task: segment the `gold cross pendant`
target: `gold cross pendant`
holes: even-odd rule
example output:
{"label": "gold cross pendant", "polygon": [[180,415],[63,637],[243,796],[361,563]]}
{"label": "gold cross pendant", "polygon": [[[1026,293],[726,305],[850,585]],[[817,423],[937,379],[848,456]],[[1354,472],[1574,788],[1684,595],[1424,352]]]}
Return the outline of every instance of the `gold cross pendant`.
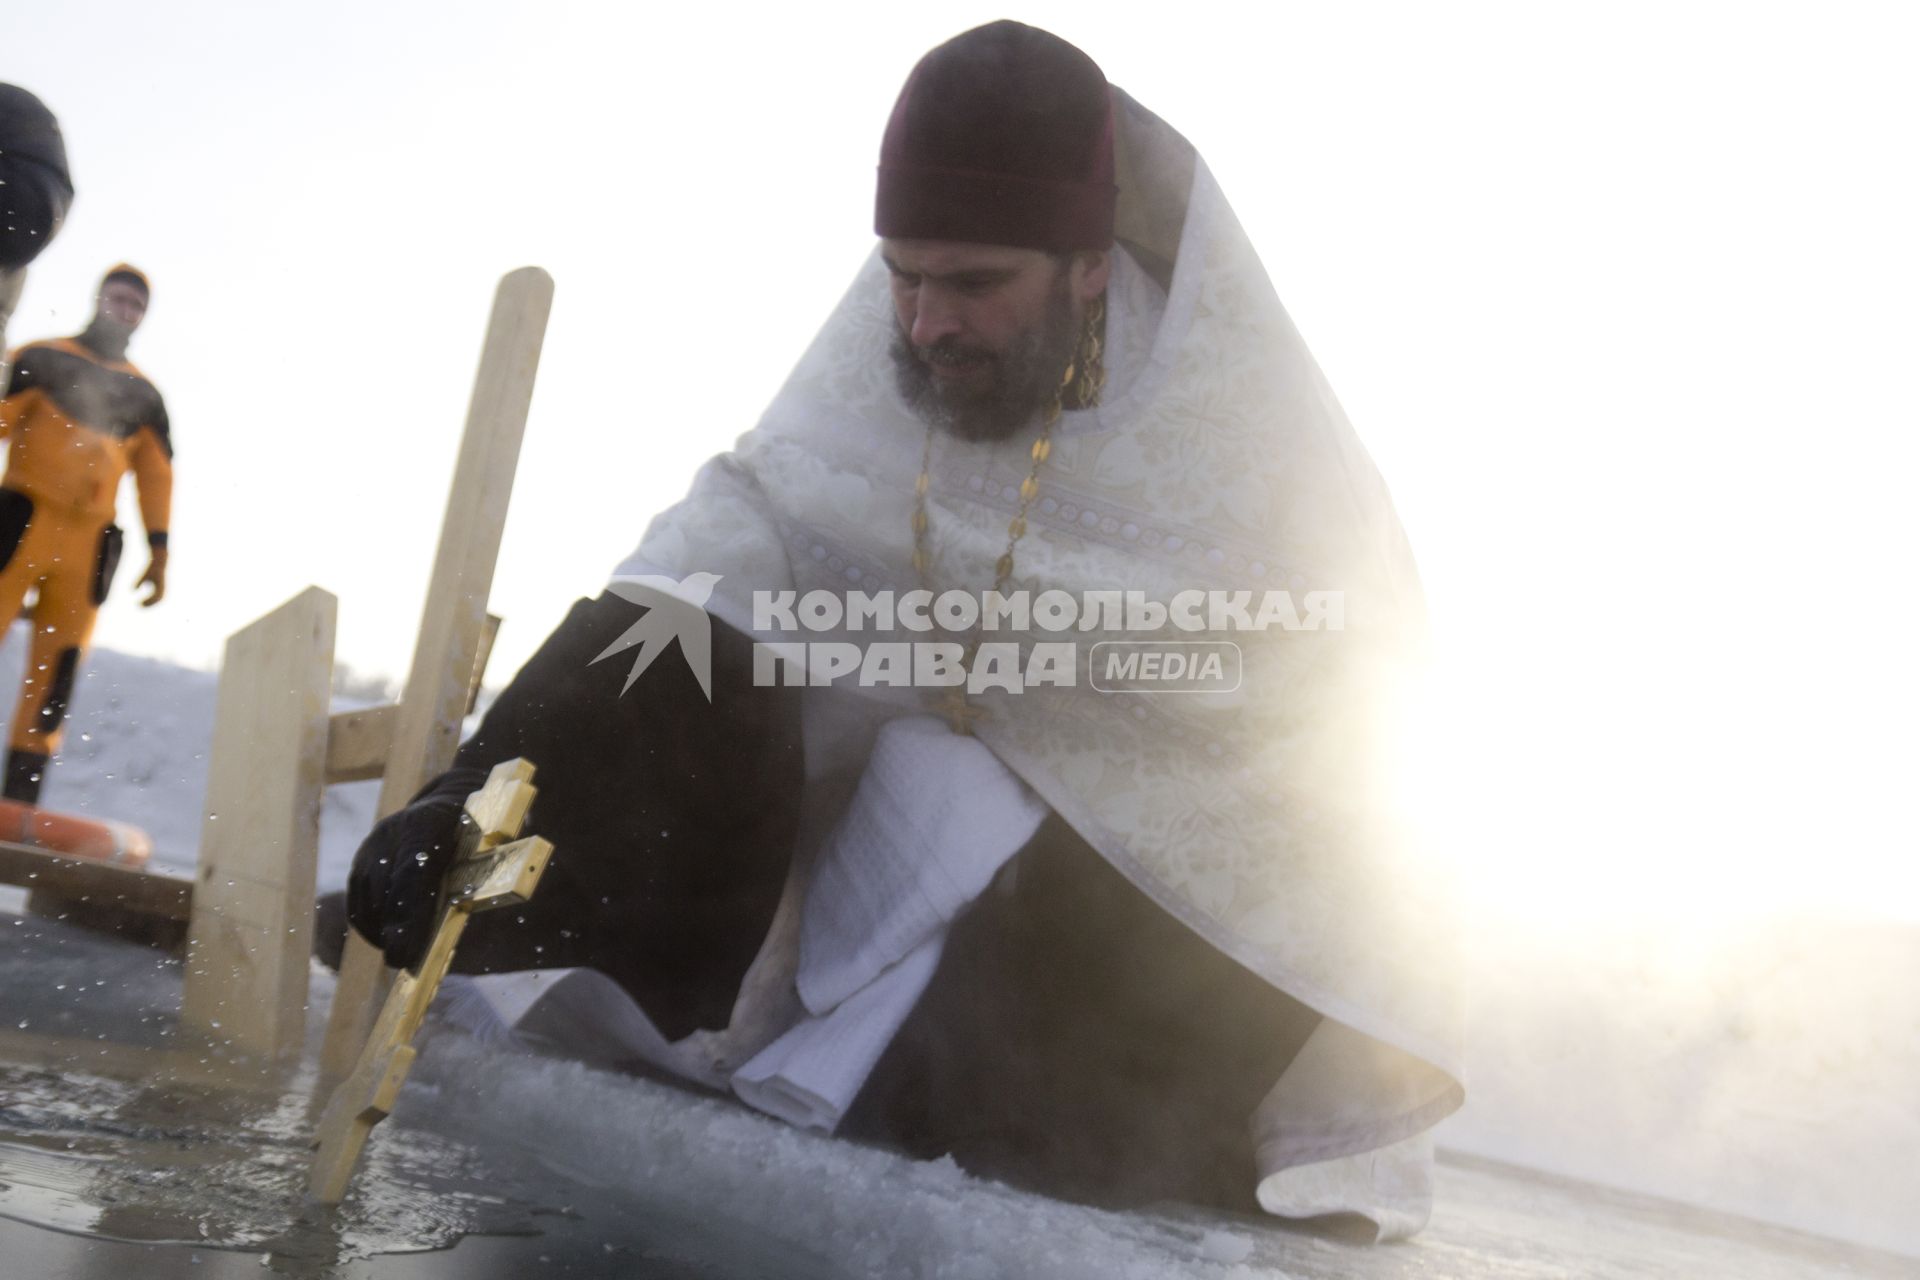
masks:
{"label": "gold cross pendant", "polygon": [[532,896],[553,850],[550,843],[537,837],[516,840],[536,794],[533,764],[518,758],[495,766],[483,788],[468,797],[458,853],[443,882],[443,901],[433,938],[417,974],[400,971],[352,1073],[334,1092],[318,1126],[314,1144],[318,1149],[309,1177],[309,1193],[323,1204],[340,1202],[372,1128],[389,1113],[417,1053],[411,1042],[453,957],[455,947],[472,913],[526,902]]}
{"label": "gold cross pendant", "polygon": [[987,717],[987,711],[971,704],[962,686],[951,686],[941,698],[939,706],[940,713],[948,717],[953,733],[969,736],[973,734],[972,721]]}

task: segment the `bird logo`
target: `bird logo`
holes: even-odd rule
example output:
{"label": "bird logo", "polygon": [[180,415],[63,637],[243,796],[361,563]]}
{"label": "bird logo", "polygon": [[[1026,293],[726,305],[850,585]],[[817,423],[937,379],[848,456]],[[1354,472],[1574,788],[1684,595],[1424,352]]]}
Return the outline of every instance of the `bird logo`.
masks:
{"label": "bird logo", "polygon": [[698,571],[681,580],[650,574],[617,576],[609,583],[608,591],[647,610],[624,633],[591,661],[595,663],[631,648],[639,649],[621,692],[625,694],[670,642],[678,639],[682,653],[708,701],[711,703],[711,624],[705,606],[721,576]]}

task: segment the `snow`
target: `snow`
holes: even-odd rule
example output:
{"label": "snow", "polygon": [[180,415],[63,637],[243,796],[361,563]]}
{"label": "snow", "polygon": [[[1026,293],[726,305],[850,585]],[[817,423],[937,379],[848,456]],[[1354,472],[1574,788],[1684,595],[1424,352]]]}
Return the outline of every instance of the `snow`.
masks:
{"label": "snow", "polygon": [[[1582,1274],[1834,1275],[1815,1248],[1779,1230],[1520,1177],[1478,1162],[1487,1157],[1919,1256],[1915,1155],[1920,1148],[1920,926],[1855,919],[1791,918],[1708,932],[1641,922],[1576,936],[1525,920],[1482,940],[1476,962],[1468,1109],[1445,1126],[1434,1225],[1410,1245],[1358,1250],[1332,1237],[1184,1210],[1121,1215],[1053,1202],[969,1177],[949,1162],[917,1163],[790,1128],[719,1099],[571,1063],[486,1050],[449,1028],[432,1038],[401,1103],[407,1124],[379,1130],[375,1146],[428,1132],[464,1138],[538,1183],[620,1190],[652,1223],[673,1222],[688,1240],[724,1228],[752,1255],[724,1274],[757,1274],[752,1258],[781,1260],[768,1274],[1085,1277],[1555,1274],[1553,1256],[1594,1261]],[[80,681],[66,747],[43,796],[50,806],[134,821],[153,832],[162,866],[189,868],[198,839],[215,676],[96,649]],[[29,998],[43,1023],[108,982],[141,1008],[162,1008],[177,971],[132,948],[126,960],[100,950],[61,968],[57,993],[29,954],[3,969],[13,1009]],[[372,815],[374,783],[332,789],[323,814],[321,884],[338,887]],[[23,637],[17,630],[0,650],[0,686],[15,687]],[[332,990],[329,977],[315,976],[315,1016]]]}
{"label": "snow", "polygon": [[[99,647],[90,652],[80,674],[62,748],[43,783],[42,803],[52,809],[124,819],[146,830],[155,842],[154,866],[191,873],[199,845],[218,675]],[[355,850],[371,824],[379,785],[376,781],[329,787],[323,804],[319,879],[323,887],[342,888]],[[26,622],[7,632],[0,646],[0,703],[10,715],[25,659]],[[335,710],[353,710],[364,702],[336,697]]]}

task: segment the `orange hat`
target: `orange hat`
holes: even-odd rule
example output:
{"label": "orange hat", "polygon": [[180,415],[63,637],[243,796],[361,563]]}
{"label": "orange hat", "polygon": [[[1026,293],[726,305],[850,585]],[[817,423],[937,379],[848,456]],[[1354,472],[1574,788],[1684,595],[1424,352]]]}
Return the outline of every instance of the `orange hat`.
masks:
{"label": "orange hat", "polygon": [[120,263],[109,269],[101,280],[100,287],[103,291],[107,284],[117,280],[135,285],[150,301],[151,293],[151,284],[145,273],[126,263]]}

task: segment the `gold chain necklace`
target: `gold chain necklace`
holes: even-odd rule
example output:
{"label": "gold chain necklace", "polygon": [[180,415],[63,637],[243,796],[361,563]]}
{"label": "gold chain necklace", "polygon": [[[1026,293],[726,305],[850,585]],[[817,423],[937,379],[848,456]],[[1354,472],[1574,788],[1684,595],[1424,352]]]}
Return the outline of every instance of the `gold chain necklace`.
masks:
{"label": "gold chain necklace", "polygon": [[[1070,359],[1046,409],[1038,436],[1031,447],[1029,470],[1018,491],[1018,507],[1008,525],[1006,549],[996,562],[993,592],[1004,597],[1015,566],[1015,548],[1027,532],[1027,514],[1040,489],[1039,472],[1051,453],[1051,433],[1060,418],[1069,392],[1077,409],[1095,406],[1104,383],[1103,341],[1106,300],[1102,294],[1089,305],[1086,321],[1074,356]],[[931,459],[936,429],[929,424],[915,488],[915,502],[912,518],[913,543],[912,564],[922,588],[931,592],[928,499],[931,485]],[[971,721],[986,713],[970,704],[965,681],[950,688],[941,703],[941,712],[947,715],[954,733],[972,734]],[[969,676],[980,647],[977,635],[963,646],[961,667]]]}

